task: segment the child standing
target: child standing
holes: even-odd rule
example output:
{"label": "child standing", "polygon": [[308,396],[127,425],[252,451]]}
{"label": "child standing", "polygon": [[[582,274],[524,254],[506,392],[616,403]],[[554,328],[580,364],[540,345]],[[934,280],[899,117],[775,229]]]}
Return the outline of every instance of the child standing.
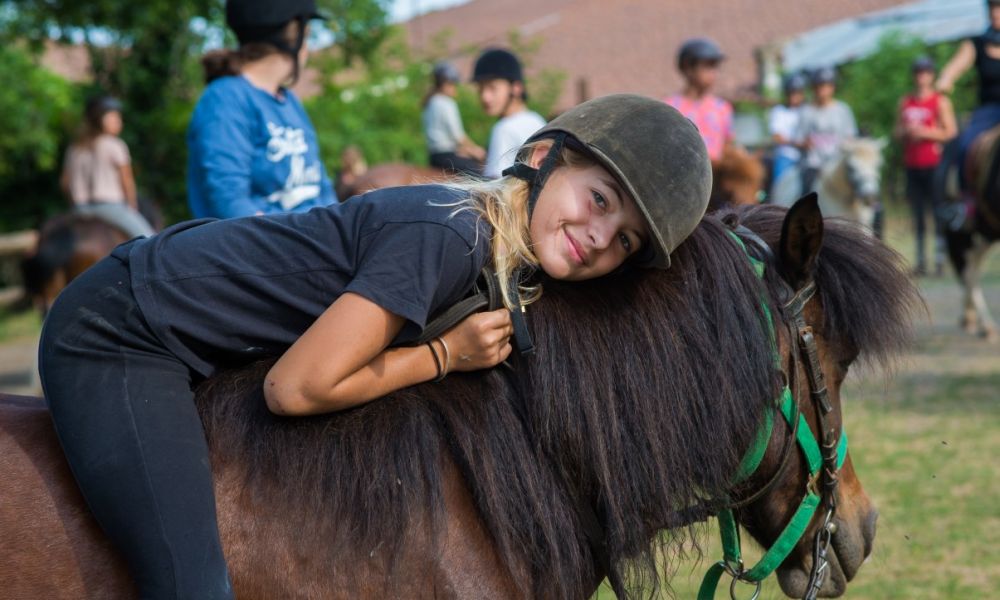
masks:
{"label": "child standing", "polygon": [[933,187],[935,172],[942,157],[942,144],[953,138],[957,133],[955,116],[950,99],[934,90],[935,66],[931,58],[924,56],[916,59],[912,66],[914,88],[912,92],[900,100],[894,135],[904,144],[904,163],[906,168],[907,194],[914,220],[916,251],[915,275],[925,275],[927,271],[925,248],[925,225],[928,212],[935,217],[935,273],[940,275],[943,268],[945,251],[942,227],[936,216],[936,200]]}
{"label": "child standing", "polygon": [[847,104],[835,98],[836,88],[836,71],[831,67],[821,67],[812,74],[811,81],[814,95],[813,102],[803,107],[798,131],[796,137],[798,142],[805,151],[802,170],[802,193],[807,193],[814,190],[818,175],[823,166],[836,157],[844,141],[857,137],[858,131],[853,111]]}

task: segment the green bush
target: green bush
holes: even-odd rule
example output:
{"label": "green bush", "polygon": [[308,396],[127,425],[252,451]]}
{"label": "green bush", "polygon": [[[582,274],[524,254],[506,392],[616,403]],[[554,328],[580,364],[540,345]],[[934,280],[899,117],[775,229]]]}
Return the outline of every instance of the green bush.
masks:
{"label": "green bush", "polygon": [[3,217],[0,221],[0,230],[16,230],[34,227],[42,216],[65,206],[58,184],[62,155],[77,116],[80,90],[60,77],[41,68],[27,51],[13,45],[0,46],[0,124],[4,133],[0,138],[0,201]]}

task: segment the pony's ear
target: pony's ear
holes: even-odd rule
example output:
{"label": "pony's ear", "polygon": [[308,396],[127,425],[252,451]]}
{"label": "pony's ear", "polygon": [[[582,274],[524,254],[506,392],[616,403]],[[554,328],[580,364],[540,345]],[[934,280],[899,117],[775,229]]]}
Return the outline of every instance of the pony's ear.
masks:
{"label": "pony's ear", "polygon": [[779,255],[779,266],[781,274],[793,289],[797,290],[807,283],[811,278],[815,269],[816,260],[822,244],[823,232],[823,219],[818,204],[818,195],[813,192],[798,200],[788,211],[783,223]]}

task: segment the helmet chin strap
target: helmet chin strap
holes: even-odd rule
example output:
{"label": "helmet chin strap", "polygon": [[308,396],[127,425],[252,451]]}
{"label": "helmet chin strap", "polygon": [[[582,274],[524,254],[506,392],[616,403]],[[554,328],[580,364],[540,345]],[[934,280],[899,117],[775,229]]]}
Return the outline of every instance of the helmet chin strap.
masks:
{"label": "helmet chin strap", "polygon": [[[519,160],[502,172],[502,176],[511,176],[527,182],[529,186],[529,193],[527,205],[528,224],[530,225],[534,209],[543,186],[554,169],[566,138],[566,133],[560,133],[553,137],[553,143],[537,169]],[[526,314],[518,292],[519,283],[526,277],[525,267],[515,269],[508,284],[509,304],[517,308],[510,310],[516,346],[521,355],[530,355],[534,353],[534,346],[526,320]]]}

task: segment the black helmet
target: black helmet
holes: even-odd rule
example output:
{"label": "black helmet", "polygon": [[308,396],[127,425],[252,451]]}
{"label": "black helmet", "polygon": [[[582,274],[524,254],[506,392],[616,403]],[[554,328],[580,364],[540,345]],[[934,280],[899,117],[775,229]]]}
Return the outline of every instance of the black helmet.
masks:
{"label": "black helmet", "polygon": [[703,62],[715,62],[723,60],[725,56],[720,47],[713,40],[706,38],[692,38],[684,42],[678,51],[677,58],[677,65],[679,69],[683,69],[688,65],[692,63]]}
{"label": "black helmet", "polygon": [[[295,56],[304,42],[305,23],[310,20],[324,18],[317,10],[315,0],[226,0],[226,22],[236,35],[241,45],[258,42],[272,44],[280,50]],[[286,24],[295,19],[301,24],[297,42],[289,45],[283,35],[283,30]]]}
{"label": "black helmet", "polygon": [[447,61],[439,61],[433,66],[432,75],[437,85],[440,85],[446,82],[458,83],[461,79],[460,73],[456,67]]}
{"label": "black helmet", "polygon": [[122,104],[117,98],[110,96],[104,95],[90,98],[85,104],[84,115],[88,123],[95,129],[100,129],[102,120],[105,114],[112,112],[121,112],[122,108]]}
{"label": "black helmet", "polygon": [[484,51],[476,61],[473,72],[472,81],[476,83],[493,79],[502,79],[512,82],[523,82],[522,66],[517,56],[507,50],[494,48]]}
{"label": "black helmet", "polygon": [[824,66],[813,71],[811,78],[811,85],[816,86],[822,84],[835,84],[837,79],[836,70],[830,66]]}
{"label": "black helmet", "polygon": [[503,173],[528,180],[532,185],[529,207],[530,211],[555,162],[555,157],[563,144],[592,156],[619,182],[637,204],[650,229],[650,242],[637,260],[644,267],[667,268],[670,264],[670,254],[695,228],[706,210],[712,185],[712,171],[705,144],[693,123],[676,110],[663,102],[632,94],[615,94],[587,101],[561,114],[529,138],[528,143],[547,138],[554,138],[553,148],[537,171],[520,162]]}
{"label": "black helmet", "polygon": [[793,73],[786,76],[783,83],[783,88],[786,94],[798,91],[803,91],[807,86],[807,79],[800,73]]}
{"label": "black helmet", "polygon": [[934,60],[928,56],[924,55],[916,58],[912,63],[911,68],[913,73],[924,72],[928,71],[932,72],[936,71],[936,65]]}

